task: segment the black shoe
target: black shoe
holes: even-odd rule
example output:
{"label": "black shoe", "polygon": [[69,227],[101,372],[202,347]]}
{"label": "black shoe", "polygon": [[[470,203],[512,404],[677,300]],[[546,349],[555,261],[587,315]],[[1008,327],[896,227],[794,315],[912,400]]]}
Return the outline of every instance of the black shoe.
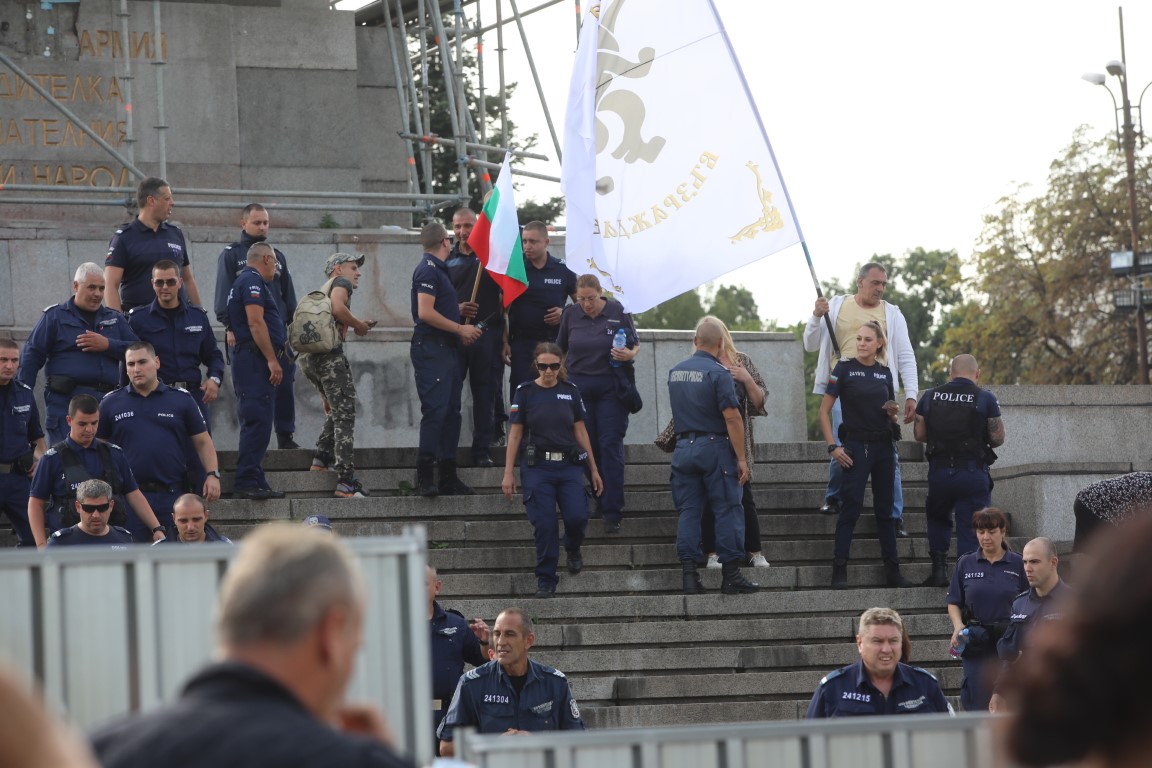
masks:
{"label": "black shoe", "polygon": [[908,534],[904,526],[903,518],[893,518],[894,534],[897,538],[907,538]]}
{"label": "black shoe", "polygon": [[555,596],[556,586],[555,584],[540,584],[535,595],[536,598],[547,599]]}
{"label": "black shoe", "polygon": [[917,585],[905,579],[900,570],[900,563],[893,561],[884,561],[886,586],[898,588],[909,588]]}
{"label": "black shoe", "polygon": [[703,594],[706,590],[698,575],[696,563],[692,560],[681,560],[683,584],[682,593],[687,595],[698,594]]}
{"label": "black shoe", "polygon": [[827,497],[824,505],[819,510],[821,514],[830,515],[839,515],[841,509],[839,500],[834,497]]}
{"label": "black shoe", "polygon": [[438,485],[439,494],[446,496],[456,496],[475,495],[475,491],[457,476],[457,466],[455,460],[443,460],[438,463],[440,471]]}
{"label": "black shoe", "polygon": [[282,499],[287,495],[283,492],[275,491],[269,488],[233,488],[233,497],[252,500],[259,500]]}
{"label": "black shoe", "polygon": [[605,534],[619,534],[621,530],[621,523],[619,520],[615,521],[611,521],[605,520],[604,525],[604,530]]}
{"label": "black shoe", "polygon": [[834,560],[833,563],[831,586],[834,589],[846,589],[848,585],[847,566],[847,560]]}
{"label": "black shoe", "polygon": [[434,456],[428,455],[422,455],[418,457],[416,473],[416,485],[418,493],[422,496],[427,498],[436,497],[439,493],[439,489],[435,481],[435,472],[436,460]]}
{"label": "black shoe", "polygon": [[302,447],[293,440],[293,433],[282,433],[277,433],[277,441],[278,449],[287,450],[294,450],[299,449]]}
{"label": "black shoe", "polygon": [[496,465],[490,455],[484,454],[474,458],[474,466],[481,468],[491,468]]}
{"label": "black shoe", "polygon": [[575,575],[580,573],[583,567],[582,554],[580,550],[567,551],[567,567],[570,574]]}
{"label": "black shoe", "polygon": [[946,552],[929,551],[932,563],[930,574],[921,586],[941,588],[950,586],[950,581],[947,572]]}
{"label": "black shoe", "polygon": [[756,592],[760,589],[760,585],[745,578],[740,571],[740,561],[737,560],[722,564],[722,584],[721,591],[725,594],[744,594]]}

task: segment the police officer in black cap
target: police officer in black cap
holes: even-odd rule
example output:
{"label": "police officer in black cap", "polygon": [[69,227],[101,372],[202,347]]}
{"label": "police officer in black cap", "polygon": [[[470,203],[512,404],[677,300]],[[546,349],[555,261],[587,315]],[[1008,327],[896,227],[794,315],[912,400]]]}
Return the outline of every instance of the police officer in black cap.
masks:
{"label": "police officer in black cap", "polygon": [[[426,565],[428,612],[431,634],[431,656],[433,676],[432,697],[434,734],[448,709],[466,663],[474,667],[478,667],[490,661],[485,652],[490,633],[489,627],[483,620],[478,618],[469,623],[462,614],[456,610],[443,608],[436,600],[442,585],[435,568]],[[438,739],[435,744],[436,754],[440,755]]]}
{"label": "police officer in black cap", "polygon": [[916,439],[925,443],[929,461],[928,494],[926,505],[929,548],[933,568],[923,586],[944,587],[949,585],[946,557],[950,544],[954,511],[957,533],[957,554],[962,555],[979,548],[971,523],[974,511],[990,506],[992,483],[988,466],[997,458],[992,450],[1004,443],[1005,433],[998,401],[994,394],[978,386],[980,371],[976,359],[967,353],[952,358],[950,369],[951,380],[945,385],[925,391],[917,405],[914,432]]}
{"label": "police officer in black cap", "polygon": [[830,673],[821,680],[807,710],[806,718],[813,719],[857,716],[953,713],[935,677],[929,671],[900,662],[904,646],[903,618],[891,608],[874,607],[861,614],[856,639],[860,660]]}
{"label": "police officer in black cap", "polygon": [[37,463],[47,449],[33,392],[31,388],[15,379],[19,360],[19,345],[10,339],[0,339],[0,509],[9,519],[17,538],[17,546],[34,547],[35,542],[27,521],[27,503],[31,477]]}
{"label": "police officer in black cap", "polygon": [[706,317],[697,326],[694,339],[695,354],[669,371],[668,384],[672,414],[678,433],[671,469],[672,494],[679,514],[676,548],[682,566],[684,594],[696,594],[704,591],[696,571],[701,555],[701,519],[706,501],[710,502],[715,516],[715,543],[723,574],[722,591],[726,594],[756,592],[760,585],[746,579],[740,572],[740,562],[744,556],[744,527],[741,486],[749,480],[750,473],[745,454],[743,421],[732,375],[718,359],[724,343],[723,329],[714,318]]}

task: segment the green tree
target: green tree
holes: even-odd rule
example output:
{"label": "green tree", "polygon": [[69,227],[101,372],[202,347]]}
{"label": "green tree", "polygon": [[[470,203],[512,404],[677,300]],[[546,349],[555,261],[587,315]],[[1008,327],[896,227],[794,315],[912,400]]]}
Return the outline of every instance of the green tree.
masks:
{"label": "green tree", "polygon": [[712,297],[708,314],[712,314],[721,320],[733,331],[762,331],[764,326],[760,317],[758,308],[751,292],[746,288],[738,286],[720,286]]}
{"label": "green tree", "polygon": [[699,292],[695,289],[681,294],[635,316],[634,321],[638,328],[651,329],[684,330],[692,330],[701,317],[707,314],[704,310]]}
{"label": "green tree", "polygon": [[900,307],[909,327],[909,337],[915,349],[921,390],[945,383],[948,378],[947,364],[951,357],[969,350],[947,348],[943,349],[946,331],[955,325],[958,319],[954,312],[963,300],[960,256],[954,251],[930,251],[916,247],[894,263],[888,256],[876,260],[891,265],[890,284],[884,299]]}
{"label": "green tree", "polygon": [[564,198],[560,195],[543,202],[529,200],[519,206],[518,218],[521,225],[534,221],[540,221],[546,224],[554,224],[564,210]]}
{"label": "green tree", "polygon": [[[1129,286],[1128,279],[1112,277],[1107,261],[1109,251],[1130,249],[1126,179],[1123,157],[1112,138],[1092,140],[1084,127],[1075,132],[1072,142],[1051,165],[1046,188],[1036,195],[1026,187],[1001,200],[997,210],[986,216],[975,259],[974,297],[954,310],[953,324],[945,330],[942,348],[972,352],[981,363],[983,383],[1078,384],[1132,383],[1136,373],[1136,348],[1133,318],[1112,308],[1112,290]],[[1152,166],[1145,152],[1137,158],[1138,211],[1148,211],[1151,200],[1149,181]],[[1147,216],[1141,230],[1141,242],[1150,243]]]}

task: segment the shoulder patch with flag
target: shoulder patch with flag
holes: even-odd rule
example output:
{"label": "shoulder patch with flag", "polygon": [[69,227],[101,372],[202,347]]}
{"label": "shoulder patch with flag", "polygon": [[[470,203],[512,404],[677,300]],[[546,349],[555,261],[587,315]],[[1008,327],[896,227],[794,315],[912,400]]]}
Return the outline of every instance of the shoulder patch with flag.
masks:
{"label": "shoulder patch with flag", "polygon": [[487,271],[503,291],[503,301],[505,308],[527,289],[527,276],[521,244],[520,231],[514,199],[509,152],[505,157],[495,187],[475,225],[467,243],[477,255]]}

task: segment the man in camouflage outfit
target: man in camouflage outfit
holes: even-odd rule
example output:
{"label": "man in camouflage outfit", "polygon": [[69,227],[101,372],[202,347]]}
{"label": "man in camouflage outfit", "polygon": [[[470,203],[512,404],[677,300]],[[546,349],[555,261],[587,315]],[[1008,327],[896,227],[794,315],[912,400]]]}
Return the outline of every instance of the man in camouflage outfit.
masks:
{"label": "man in camouflage outfit", "polygon": [[350,312],[351,297],[358,283],[365,257],[361,254],[333,253],[325,262],[325,273],[329,279],[327,286],[341,344],[331,352],[303,354],[298,362],[308,380],[317,388],[324,402],[325,421],[317,443],[311,469],[317,471],[336,471],[339,477],[334,496],[342,498],[361,498],[370,495],[355,477],[354,461],[355,391],[348,360],[344,353],[343,344],[349,327],[358,336],[365,336],[377,321],[361,321]]}

